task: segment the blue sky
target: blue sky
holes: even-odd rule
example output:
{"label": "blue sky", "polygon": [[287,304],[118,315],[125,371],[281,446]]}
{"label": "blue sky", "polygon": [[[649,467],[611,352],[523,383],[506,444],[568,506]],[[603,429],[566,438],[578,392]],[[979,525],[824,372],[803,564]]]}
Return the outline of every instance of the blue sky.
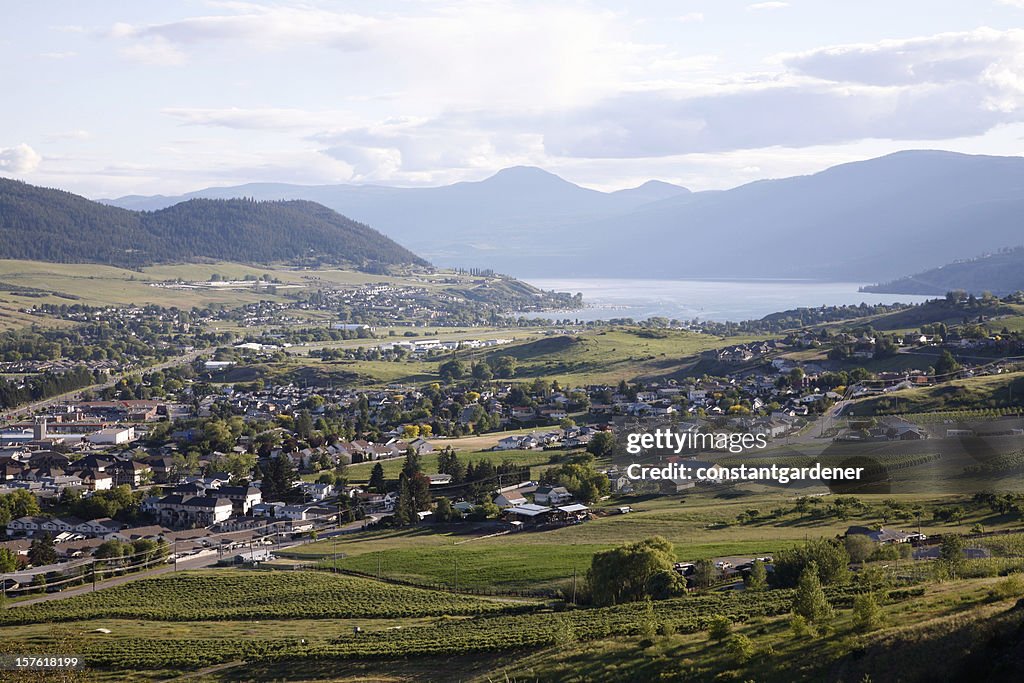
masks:
{"label": "blue sky", "polygon": [[798,0],[759,2],[708,0],[621,3],[573,1],[239,2],[16,2],[6,1],[0,33],[1,82],[5,96],[0,115],[0,174],[97,197],[180,192],[210,186],[259,181],[428,185],[480,179],[505,166],[538,165],[585,186],[613,190],[656,178],[700,189],[729,187],[760,178],[793,175],[907,148],[938,148],[985,154],[1024,155],[1024,29],[1024,0]]}

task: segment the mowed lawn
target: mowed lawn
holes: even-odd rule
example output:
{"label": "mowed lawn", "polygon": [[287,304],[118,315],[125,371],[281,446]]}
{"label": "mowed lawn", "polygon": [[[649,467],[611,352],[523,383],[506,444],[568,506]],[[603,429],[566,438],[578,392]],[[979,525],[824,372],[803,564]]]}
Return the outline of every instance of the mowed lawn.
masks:
{"label": "mowed lawn", "polygon": [[[470,462],[477,463],[483,460],[498,465],[507,459],[519,465],[533,468],[550,463],[552,456],[564,455],[565,451],[514,450],[496,451],[458,452],[458,457],[464,466]],[[386,479],[397,480],[404,464],[405,457],[373,462],[367,462],[350,465],[346,468],[346,473],[351,483],[364,483],[368,481],[374,467],[378,462],[382,465]],[[422,455],[420,461],[421,470],[428,474],[438,473],[438,452]],[[520,482],[508,481],[510,485]]]}

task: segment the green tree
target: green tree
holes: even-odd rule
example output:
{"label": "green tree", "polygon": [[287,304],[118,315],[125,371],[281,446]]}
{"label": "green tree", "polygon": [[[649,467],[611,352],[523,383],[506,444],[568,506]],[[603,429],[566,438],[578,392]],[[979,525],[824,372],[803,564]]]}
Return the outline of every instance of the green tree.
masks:
{"label": "green tree", "polygon": [[752,658],[755,653],[755,648],[753,643],[745,634],[737,633],[731,636],[727,644],[727,648],[738,664],[745,664]]}
{"label": "green tree", "polygon": [[415,502],[408,478],[403,473],[399,480],[399,495],[394,514],[395,523],[399,526],[410,526],[415,524],[419,520],[416,511]]}
{"label": "green tree", "polygon": [[478,363],[474,363],[471,368],[471,374],[473,378],[482,381],[490,381],[493,377],[493,371],[487,363],[482,362]]}
{"label": "green tree", "polygon": [[11,550],[7,548],[0,548],[0,573],[5,573],[3,574],[14,572],[17,568],[17,555]]}
{"label": "green tree", "polygon": [[612,455],[615,445],[615,436],[610,432],[603,431],[594,434],[590,442],[587,446],[587,451],[597,457],[606,457]]}
{"label": "green tree", "polygon": [[818,539],[794,548],[781,550],[776,553],[773,564],[774,568],[771,579],[773,585],[779,587],[792,587],[796,585],[803,571],[809,564],[814,563],[820,581],[823,585],[844,584],[849,581],[849,556],[841,543],[828,539]]}
{"label": "green tree", "polygon": [[262,481],[261,488],[264,500],[271,501],[283,499],[290,496],[294,485],[298,478],[295,468],[289,456],[281,453],[278,457],[271,457],[267,464]]}
{"label": "green tree", "polygon": [[461,514],[457,509],[452,506],[451,501],[447,497],[441,496],[436,500],[434,512],[434,518],[438,521],[443,523],[455,521],[461,518]]}
{"label": "green tree", "polygon": [[651,575],[645,586],[646,593],[651,599],[658,600],[662,600],[686,595],[687,585],[685,578],[673,569],[658,571]]}
{"label": "green tree", "polygon": [[503,379],[509,379],[515,377],[517,366],[517,359],[513,356],[507,355],[503,355],[493,359],[488,360],[494,375]]}
{"label": "green tree", "polygon": [[794,613],[803,617],[810,623],[818,623],[831,619],[834,613],[823,591],[816,563],[811,560],[800,574],[792,609]]}
{"label": "green tree", "polygon": [[593,556],[588,576],[588,581],[594,602],[599,605],[611,605],[641,600],[648,596],[647,585],[652,576],[661,571],[672,571],[675,558],[673,545],[663,538],[656,536],[644,540],[597,553]]}
{"label": "green tree", "polygon": [[875,630],[882,625],[883,617],[882,612],[872,592],[855,596],[853,606],[853,625],[855,630],[862,632],[867,632]]}
{"label": "green tree", "polygon": [[934,367],[935,371],[935,376],[947,376],[956,373],[962,369],[962,367],[948,350],[944,349],[941,353],[939,358],[936,362]]}
{"label": "green tree", "polygon": [[733,623],[729,618],[723,615],[713,615],[709,621],[708,632],[711,639],[718,641],[722,641],[729,637],[732,633]]}
{"label": "green tree", "polygon": [[308,440],[313,433],[314,429],[313,420],[308,410],[301,410],[298,415],[295,422],[295,431],[301,439]]}
{"label": "green tree", "polygon": [[944,537],[940,550],[940,554],[939,558],[945,568],[951,575],[955,576],[963,564],[964,558],[964,542],[961,536],[954,534],[949,534]]}
{"label": "green tree", "polygon": [[43,536],[35,539],[31,542],[28,554],[29,561],[34,567],[38,567],[56,563],[57,559],[57,553],[54,547],[53,537],[48,533]]}
{"label": "green tree", "polygon": [[449,383],[462,379],[468,374],[464,363],[457,359],[453,359],[439,365],[439,375],[444,382]]}
{"label": "green tree", "polygon": [[372,469],[368,484],[369,489],[377,493],[382,493],[385,491],[386,485],[385,475],[383,465],[379,462],[377,462]]}
{"label": "green tree", "polygon": [[852,562],[859,563],[864,563],[875,552],[876,546],[874,542],[871,538],[864,534],[850,534],[845,537],[844,542],[844,546]]}
{"label": "green tree", "polygon": [[406,452],[405,459],[401,473],[410,479],[421,472],[421,468],[420,457],[413,448],[409,447]]}
{"label": "green tree", "polygon": [[690,576],[694,586],[698,588],[707,588],[714,584],[718,574],[717,570],[714,564],[711,560],[703,559],[696,562],[694,568],[694,573]]}
{"label": "green tree", "polygon": [[749,575],[749,579],[747,585],[748,590],[757,591],[761,591],[767,589],[767,571],[764,562],[757,558],[753,563]]}

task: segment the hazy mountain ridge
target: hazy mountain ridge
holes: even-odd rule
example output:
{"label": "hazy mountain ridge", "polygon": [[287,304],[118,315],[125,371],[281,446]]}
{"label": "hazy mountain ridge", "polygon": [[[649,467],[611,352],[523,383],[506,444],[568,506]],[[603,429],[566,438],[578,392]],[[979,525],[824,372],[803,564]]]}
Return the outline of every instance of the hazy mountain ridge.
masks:
{"label": "hazy mountain ridge", "polygon": [[611,216],[626,215],[640,206],[674,196],[690,196],[688,189],[655,180],[635,188],[608,193],[581,187],[536,167],[508,167],[483,181],[469,181],[433,188],[405,188],[374,185],[332,185],[310,186],[268,183],[257,183],[225,188],[209,188],[177,197],[126,197],[106,202],[126,208],[148,210],[163,208],[188,198],[253,197],[259,199],[305,199],[318,202],[373,226],[436,263],[448,265],[484,265],[507,273],[524,269],[519,266],[537,256],[538,247],[552,246],[552,254],[573,254],[579,251],[576,238],[562,233],[574,226]]}
{"label": "hazy mountain ridge", "polygon": [[373,229],[310,201],[259,202],[245,199],[218,200],[195,199],[153,212],[137,212],[105,205],[63,191],[33,186],[17,181],[0,179],[0,258],[29,259],[58,262],[92,262],[132,267],[160,262],[187,261],[202,258],[255,262],[268,262],[312,258],[364,267],[406,263],[426,265],[424,260]]}
{"label": "hazy mountain ridge", "polygon": [[[434,188],[390,188],[378,186],[296,186],[265,184],[204,190],[192,195],[312,198],[372,226],[442,265],[479,264],[519,276],[607,276],[668,278],[749,277],[841,280],[864,283],[886,281],[945,262],[1019,242],[1020,219],[1024,212],[1024,158],[977,156],[938,151],[910,151],[836,166],[811,175],[753,182],[730,190],[697,192],[656,183],[611,193],[582,188],[540,169],[519,167],[505,170],[485,180]],[[123,204],[168,203],[175,198],[124,198]]]}
{"label": "hazy mountain ridge", "polygon": [[987,291],[1002,296],[1019,291],[1024,291],[1024,245],[966,260],[958,261],[888,282],[864,287],[863,291],[881,293],[940,295],[950,291],[961,290],[977,295]]}

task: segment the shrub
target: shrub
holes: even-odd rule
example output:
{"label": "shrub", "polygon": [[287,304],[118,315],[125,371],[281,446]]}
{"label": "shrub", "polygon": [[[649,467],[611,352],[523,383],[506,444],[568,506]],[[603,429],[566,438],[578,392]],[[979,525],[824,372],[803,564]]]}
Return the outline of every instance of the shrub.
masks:
{"label": "shrub", "polygon": [[746,636],[742,634],[733,634],[730,638],[727,644],[728,649],[738,663],[743,664],[749,661],[753,656],[755,652],[755,648],[753,642]]}
{"label": "shrub", "polygon": [[854,597],[853,620],[854,629],[861,632],[867,632],[875,630],[881,626],[883,622],[883,615],[873,594],[868,593]]}
{"label": "shrub", "polygon": [[722,615],[717,615],[711,618],[708,629],[709,635],[713,640],[720,641],[725,640],[732,632],[732,622],[726,617]]}

